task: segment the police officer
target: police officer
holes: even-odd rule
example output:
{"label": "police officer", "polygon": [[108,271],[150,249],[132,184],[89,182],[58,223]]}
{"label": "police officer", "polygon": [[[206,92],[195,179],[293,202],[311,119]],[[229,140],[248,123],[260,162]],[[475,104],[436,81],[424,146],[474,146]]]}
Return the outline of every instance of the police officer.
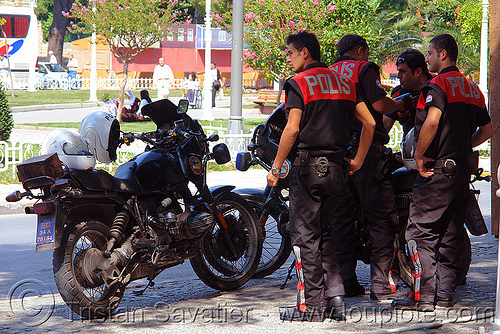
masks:
{"label": "police officer", "polygon": [[[370,223],[371,255],[370,259],[371,277],[371,299],[378,300],[394,299],[402,295],[402,291],[396,289],[397,278],[393,278],[391,272],[391,266],[393,259],[393,245],[397,228],[397,218],[394,199],[394,191],[387,175],[383,175],[379,172],[383,163],[382,154],[387,150],[384,146],[389,140],[389,135],[383,125],[383,113],[388,113],[405,110],[404,101],[394,101],[387,96],[380,82],[379,68],[375,63],[368,62],[369,48],[365,39],[357,35],[353,34],[344,36],[337,45],[339,56],[331,67],[332,70],[347,76],[355,82],[357,91],[365,102],[376,122],[375,132],[372,143],[362,168],[352,175],[342,197],[338,221],[334,223],[334,236],[341,267],[341,272],[347,296],[363,295],[365,291],[358,281],[355,273],[357,260],[354,252],[357,240],[354,239],[355,233],[355,222],[357,217],[359,202]],[[360,129],[359,124],[355,124],[351,127],[352,135],[352,145],[357,146],[357,138]]]}
{"label": "police officer", "polygon": [[267,176],[268,186],[276,186],[279,178],[281,167],[292,148],[297,149],[298,153],[290,172],[290,206],[291,240],[296,260],[296,267],[299,281],[298,288],[297,307],[286,309],[280,314],[281,320],[312,320],[323,321],[325,316],[338,320],[345,320],[344,290],[332,239],[331,226],[335,212],[335,205],[341,194],[344,176],[343,165],[350,138],[349,127],[355,116],[363,126],[358,152],[355,158],[349,161],[350,169],[355,172],[362,164],[372,139],[375,123],[364,103],[357,99],[354,83],[345,77],[330,71],[326,65],[320,62],[320,47],[316,35],[305,31],[287,36],[288,54],[287,61],[296,75],[285,82],[286,106],[288,114],[287,124],[284,129],[273,165]]}
{"label": "police officer", "polygon": [[406,237],[410,254],[414,260],[415,270],[413,291],[406,298],[393,301],[393,306],[397,308],[425,311],[434,311],[435,304],[451,308],[453,304],[454,293],[458,283],[457,276],[462,247],[461,246],[464,220],[469,196],[470,164],[468,160],[473,148],[493,136],[493,127],[485,105],[484,97],[477,85],[462,75],[456,66],[458,47],[453,37],[447,33],[435,37],[429,42],[427,60],[430,71],[440,73],[424,86],[418,103],[415,124],[417,143],[414,156],[418,167],[419,174],[415,183],[410,208],[409,223],[406,232]]}
{"label": "police officer", "polygon": [[393,99],[401,96],[405,94],[410,94],[410,99],[406,110],[402,111],[397,111],[383,116],[383,123],[385,128],[389,132],[395,121],[399,122],[403,129],[403,135],[406,136],[409,131],[414,127],[415,119],[415,109],[422,86],[433,77],[429,72],[425,61],[425,57],[420,51],[413,49],[407,49],[399,54],[396,60],[396,64],[398,72],[397,76],[400,81],[400,85],[396,86],[390,94]]}

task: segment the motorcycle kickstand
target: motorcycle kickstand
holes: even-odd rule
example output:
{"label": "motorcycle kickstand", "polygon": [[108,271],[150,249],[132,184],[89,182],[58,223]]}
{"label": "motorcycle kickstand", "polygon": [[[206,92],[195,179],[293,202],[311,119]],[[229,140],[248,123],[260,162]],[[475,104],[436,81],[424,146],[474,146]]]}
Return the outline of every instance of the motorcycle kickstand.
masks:
{"label": "motorcycle kickstand", "polygon": [[296,262],[295,259],[291,264],[288,270],[287,276],[284,282],[280,287],[280,289],[284,289],[288,281],[288,280],[292,278],[292,272],[295,266]]}
{"label": "motorcycle kickstand", "polygon": [[153,280],[149,280],[148,284],[142,289],[138,289],[133,291],[133,293],[135,296],[139,296],[143,294],[149,287],[154,287],[155,284]]}

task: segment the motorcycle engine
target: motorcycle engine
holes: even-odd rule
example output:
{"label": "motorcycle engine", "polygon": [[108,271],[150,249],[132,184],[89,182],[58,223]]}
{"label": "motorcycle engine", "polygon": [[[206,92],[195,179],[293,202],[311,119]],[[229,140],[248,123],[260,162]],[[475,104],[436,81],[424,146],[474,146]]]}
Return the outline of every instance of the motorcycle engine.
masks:
{"label": "motorcycle engine", "polygon": [[160,213],[157,218],[149,217],[150,222],[154,222],[155,226],[165,228],[173,240],[180,240],[196,238],[202,235],[213,223],[213,219],[212,215],[206,212],[198,211],[188,211],[177,215],[172,212]]}

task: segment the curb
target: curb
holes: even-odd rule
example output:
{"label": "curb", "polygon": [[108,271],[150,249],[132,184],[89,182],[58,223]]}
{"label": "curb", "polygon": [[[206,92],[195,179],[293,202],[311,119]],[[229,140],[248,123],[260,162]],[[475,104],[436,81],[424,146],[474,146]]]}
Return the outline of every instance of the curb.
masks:
{"label": "curb", "polygon": [[101,104],[97,102],[84,102],[82,103],[57,104],[37,105],[27,106],[15,107],[11,107],[11,111],[14,113],[21,112],[28,112],[44,110],[49,110],[68,109],[81,108],[92,107],[96,107]]}

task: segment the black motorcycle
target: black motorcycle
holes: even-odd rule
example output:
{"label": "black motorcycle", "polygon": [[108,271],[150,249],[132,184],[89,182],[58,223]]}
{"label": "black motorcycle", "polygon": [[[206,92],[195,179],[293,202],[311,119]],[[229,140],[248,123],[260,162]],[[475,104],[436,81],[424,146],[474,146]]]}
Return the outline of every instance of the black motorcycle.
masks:
{"label": "black motorcycle", "polygon": [[[16,201],[26,197],[38,200],[32,207],[26,207],[26,213],[38,215],[36,251],[53,249],[53,268],[56,284],[63,299],[72,310],[85,318],[107,317],[117,308],[129,282],[146,277],[149,283],[165,269],[180,264],[189,259],[197,276],[210,287],[220,290],[238,289],[249,280],[256,270],[262,249],[262,237],[255,212],[245,199],[233,192],[234,186],[221,186],[209,190],[206,183],[206,168],[208,160],[213,159],[220,165],[230,160],[229,152],[225,144],[217,144],[209,152],[209,142],[217,141],[219,136],[213,135],[207,138],[198,122],[187,115],[187,100],[181,101],[179,108],[167,100],[161,100],[144,107],[143,114],[150,117],[158,127],[157,131],[142,133],[119,133],[113,141],[117,146],[139,140],[148,144],[145,151],[119,167],[113,176],[103,170],[80,170],[68,168],[62,164],[55,153],[29,159],[18,166],[18,174],[26,192],[15,192],[8,196],[7,201]],[[198,191],[193,195],[188,186],[191,181]]]}
{"label": "black motorcycle", "polygon": [[[264,239],[261,259],[254,277],[259,278],[272,274],[284,264],[290,255],[291,249],[289,233],[290,229],[288,218],[288,173],[291,167],[290,161],[294,161],[292,152],[281,169],[280,179],[276,187],[263,189],[236,189],[238,193],[247,199],[259,216]],[[412,284],[411,260],[406,248],[405,231],[408,219],[412,188],[417,175],[417,171],[408,171],[398,159],[398,154],[393,154],[391,149],[384,153],[384,164],[380,165],[379,177],[384,177],[391,172],[391,180],[395,193],[395,201],[399,222],[398,231],[394,246],[396,255],[392,270],[398,272],[401,279],[408,284]],[[239,152],[236,161],[236,168],[245,172],[250,166],[257,165],[270,170],[278,148],[280,138],[286,124],[284,104],[281,104],[266,121],[256,127],[247,152]],[[371,242],[369,232],[369,221],[359,207],[355,225],[355,238],[356,242],[355,253],[357,259],[369,265],[371,254]],[[473,235],[481,235],[488,232],[476,198],[481,191],[472,188],[469,203],[469,208],[466,218],[466,226]],[[460,280],[464,282],[471,260],[471,246],[468,234],[464,232],[464,249],[462,259]],[[483,170],[477,166],[479,156],[476,151],[471,160],[473,166],[471,184],[480,180],[491,181],[490,176],[481,176]]]}

